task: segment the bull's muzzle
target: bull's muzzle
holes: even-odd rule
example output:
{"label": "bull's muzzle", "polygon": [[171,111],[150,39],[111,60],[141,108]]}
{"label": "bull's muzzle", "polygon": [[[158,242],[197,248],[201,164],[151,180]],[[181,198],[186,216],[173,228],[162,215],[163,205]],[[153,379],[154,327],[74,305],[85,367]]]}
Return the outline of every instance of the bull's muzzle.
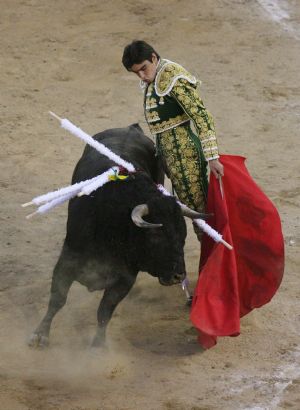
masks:
{"label": "bull's muzzle", "polygon": [[159,283],[164,286],[169,286],[180,283],[185,279],[186,275],[185,271],[184,273],[176,274],[173,275],[169,278],[161,277],[157,278],[159,279]]}

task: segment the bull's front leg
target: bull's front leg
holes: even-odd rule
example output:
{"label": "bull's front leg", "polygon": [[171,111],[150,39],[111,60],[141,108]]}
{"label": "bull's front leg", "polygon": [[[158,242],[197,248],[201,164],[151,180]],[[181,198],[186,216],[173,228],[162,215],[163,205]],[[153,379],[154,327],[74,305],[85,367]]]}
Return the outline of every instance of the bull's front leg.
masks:
{"label": "bull's front leg", "polygon": [[116,307],[120,302],[128,293],[134,284],[136,279],[136,274],[135,276],[123,277],[116,282],[112,287],[105,289],[103,297],[101,301],[98,309],[97,314],[98,325],[96,334],[92,343],[92,347],[97,347],[103,345],[105,341],[106,327],[109,322]]}
{"label": "bull's front leg", "polygon": [[67,270],[66,261],[62,260],[64,257],[61,257],[56,266],[54,270],[52,281],[51,289],[51,293],[47,312],[43,319],[31,336],[28,342],[29,346],[34,347],[44,347],[48,346],[49,342],[49,334],[52,321],[57,312],[65,305],[67,298],[68,292],[73,282],[73,276],[70,271],[68,268]]}

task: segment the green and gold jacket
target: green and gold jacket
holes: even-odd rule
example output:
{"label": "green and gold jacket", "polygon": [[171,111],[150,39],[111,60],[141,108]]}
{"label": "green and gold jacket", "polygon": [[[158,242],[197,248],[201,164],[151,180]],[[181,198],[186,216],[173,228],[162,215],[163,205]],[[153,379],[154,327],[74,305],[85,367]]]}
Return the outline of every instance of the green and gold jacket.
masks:
{"label": "green and gold jacket", "polygon": [[163,58],[159,63],[157,70],[157,74],[154,81],[148,85],[142,82],[141,85],[145,92],[144,99],[144,107],[145,117],[151,133],[155,135],[188,122],[192,121],[196,130],[201,143],[203,153],[207,161],[219,158],[217,142],[214,124],[212,117],[205,107],[197,92],[198,80],[180,65]]}

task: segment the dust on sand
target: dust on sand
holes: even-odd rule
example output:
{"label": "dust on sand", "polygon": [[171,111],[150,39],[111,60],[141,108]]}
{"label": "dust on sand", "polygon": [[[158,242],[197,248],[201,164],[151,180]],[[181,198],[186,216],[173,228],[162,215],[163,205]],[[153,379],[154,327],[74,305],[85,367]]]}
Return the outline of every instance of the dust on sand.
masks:
{"label": "dust on sand", "polygon": [[[1,215],[2,227],[1,262],[1,336],[0,386],[1,407],[5,409],[123,409],[299,409],[299,337],[300,325],[299,274],[299,150],[296,139],[300,118],[300,52],[296,29],[300,14],[300,5],[294,0],[283,2],[287,15],[276,21],[261,1],[231,0],[143,1],[130,0],[92,1],[0,0],[1,14],[0,22],[2,67],[1,82]],[[281,214],[286,244],[286,273],[281,288],[271,303],[242,319],[241,335],[237,338],[222,338],[214,349],[203,352],[196,342],[184,303],[184,295],[179,287],[163,288],[151,277],[141,274],[132,292],[117,310],[109,328],[107,350],[91,351],[88,347],[94,332],[99,293],[90,294],[80,285],[73,285],[67,304],[54,320],[51,337],[51,347],[46,351],[31,351],[26,345],[26,340],[44,313],[47,305],[52,269],[57,259],[65,232],[66,206],[55,210],[48,215],[28,222],[20,205],[37,195],[69,183],[72,170],[83,149],[81,142],[63,132],[47,114],[49,109],[73,121],[83,129],[92,134],[108,128],[123,126],[139,121],[143,127],[142,97],[135,77],[123,69],[120,62],[123,47],[134,38],[142,38],[154,44],[162,56],[179,62],[201,78],[203,99],[215,118],[222,153],[246,155],[248,168],[257,182],[277,206]],[[197,241],[189,225],[186,258],[190,279],[195,285],[199,253]]]}

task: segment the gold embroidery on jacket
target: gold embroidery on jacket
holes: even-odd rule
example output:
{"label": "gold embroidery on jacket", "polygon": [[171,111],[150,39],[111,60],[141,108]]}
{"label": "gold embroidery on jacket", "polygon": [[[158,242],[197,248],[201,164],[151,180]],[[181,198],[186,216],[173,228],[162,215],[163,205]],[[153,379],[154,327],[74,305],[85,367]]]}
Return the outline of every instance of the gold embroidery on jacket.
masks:
{"label": "gold embroidery on jacket", "polygon": [[187,70],[178,64],[167,60],[162,60],[161,67],[159,69],[155,79],[155,90],[157,95],[161,97],[169,93],[178,79],[182,78],[191,83],[192,84],[196,85],[198,81],[194,76],[190,74]]}
{"label": "gold embroidery on jacket", "polygon": [[204,162],[199,160],[197,149],[190,136],[190,127],[182,125],[174,129],[167,130],[160,135],[158,139],[158,147],[164,158],[168,169],[170,178],[177,194],[180,200],[186,205],[199,212],[204,211],[206,198],[206,187],[207,181],[202,181],[208,177],[204,176],[206,166]]}
{"label": "gold embroidery on jacket", "polygon": [[152,112],[146,111],[145,114],[147,122],[148,122],[149,127],[153,126],[149,124],[150,123],[158,121],[160,121],[160,118],[157,112],[155,111],[150,111]]}
{"label": "gold embroidery on jacket", "polygon": [[157,108],[158,104],[157,105],[157,101],[156,99],[152,97],[153,98],[146,98],[145,106],[146,110],[151,110],[149,109]]}
{"label": "gold embroidery on jacket", "polygon": [[176,82],[172,90],[171,94],[178,102],[185,112],[193,122],[200,140],[203,152],[207,160],[218,158],[218,148],[214,123],[212,116],[206,109],[195,88],[188,81],[181,79]]}
{"label": "gold embroidery on jacket", "polygon": [[[147,116],[147,120],[149,127],[151,133],[154,134],[161,133],[171,128],[173,128],[190,120],[190,119],[186,113],[181,114],[183,115],[179,115],[174,118],[170,118],[169,120],[163,121],[156,124],[149,124],[148,114]],[[154,112],[150,113],[154,115]]]}

